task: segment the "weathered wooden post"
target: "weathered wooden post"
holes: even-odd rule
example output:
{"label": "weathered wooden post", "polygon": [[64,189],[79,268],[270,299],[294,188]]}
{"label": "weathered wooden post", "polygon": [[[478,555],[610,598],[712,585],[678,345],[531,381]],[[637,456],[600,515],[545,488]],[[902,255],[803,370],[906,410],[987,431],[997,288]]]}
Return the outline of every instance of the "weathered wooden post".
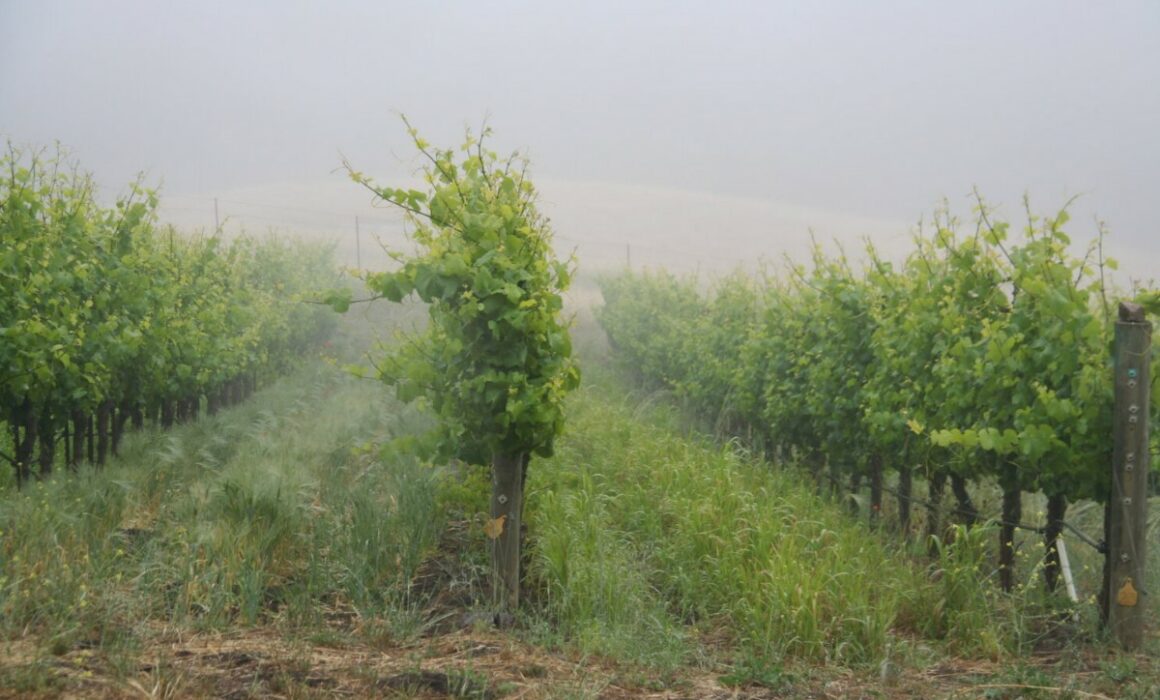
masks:
{"label": "weathered wooden post", "polygon": [[1105,621],[1123,648],[1130,650],[1138,648],[1143,640],[1144,614],[1140,588],[1144,580],[1147,480],[1150,469],[1149,435],[1150,361],[1152,325],[1145,320],[1144,311],[1140,304],[1120,303],[1118,320],[1115,325],[1114,390],[1114,433],[1111,498],[1108,509],[1106,541],[1108,546],[1106,569]]}
{"label": "weathered wooden post", "polygon": [[485,525],[485,532],[492,541],[491,547],[493,579],[493,601],[498,607],[496,621],[498,625],[515,613],[519,609],[522,523],[524,486],[529,454],[512,454],[496,453],[492,460],[492,483],[491,520]]}

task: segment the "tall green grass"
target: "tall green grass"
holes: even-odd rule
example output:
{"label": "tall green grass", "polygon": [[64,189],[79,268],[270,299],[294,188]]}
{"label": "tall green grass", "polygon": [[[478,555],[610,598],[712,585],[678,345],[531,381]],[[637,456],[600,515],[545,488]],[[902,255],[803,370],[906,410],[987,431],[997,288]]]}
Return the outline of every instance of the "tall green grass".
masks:
{"label": "tall green grass", "polygon": [[1014,611],[1035,601],[1014,600],[995,591],[978,559],[986,551],[975,534],[940,543],[940,555],[933,563],[914,556],[885,535],[849,517],[840,504],[822,497],[799,473],[757,460],[736,444],[717,445],[693,435],[665,402],[625,394],[614,377],[589,368],[585,386],[570,404],[568,429],[553,459],[533,463],[530,480],[531,578],[543,593],[541,608],[565,637],[585,651],[662,666],[704,657],[707,645],[726,640],[732,656],[760,669],[788,658],[858,665],[878,662],[911,639],[945,642],[964,654],[996,655],[1019,647],[1021,618]]}
{"label": "tall green grass", "polygon": [[[194,630],[270,624],[292,635],[367,635],[373,642],[409,637],[428,624],[427,594],[413,585],[450,519],[469,519],[487,511],[487,470],[435,468],[381,444],[428,428],[425,418],[393,401],[378,382],[355,379],[330,363],[312,362],[243,405],[165,433],[147,431],[128,436],[121,457],[101,472],[87,470],[0,493],[0,643],[31,639],[48,655],[82,646],[129,659],[164,630]],[[791,468],[770,466],[734,443],[720,445],[697,435],[663,396],[633,394],[608,370],[589,362],[584,387],[570,400],[567,429],[553,458],[532,460],[527,500],[529,625],[541,641],[670,672],[689,664],[729,668],[737,679],[778,679],[783,661],[828,662],[857,666],[900,661],[930,645],[963,655],[995,656],[1026,649],[1058,613],[1038,597],[1034,566],[1025,569],[1026,585],[1013,595],[1001,594],[989,579],[991,529],[961,530],[936,544],[935,557],[851,518]],[[454,585],[480,586],[487,568],[483,532],[471,531]],[[366,339],[351,335],[330,350],[342,360],[353,361]]]}
{"label": "tall green grass", "polygon": [[438,471],[407,457],[381,458],[375,443],[423,428],[423,419],[394,402],[378,382],[355,379],[334,366],[314,361],[295,374],[267,388],[247,404],[165,433],[146,431],[127,437],[122,457],[100,472],[84,468],[79,475],[63,474],[23,490],[0,493],[0,638],[48,641],[47,651],[63,651],[77,644],[131,649],[155,627],[176,626],[193,629],[260,624],[313,629],[335,614],[355,620],[359,628],[402,634],[417,605],[408,586],[425,554],[435,545],[442,525],[436,502]]}

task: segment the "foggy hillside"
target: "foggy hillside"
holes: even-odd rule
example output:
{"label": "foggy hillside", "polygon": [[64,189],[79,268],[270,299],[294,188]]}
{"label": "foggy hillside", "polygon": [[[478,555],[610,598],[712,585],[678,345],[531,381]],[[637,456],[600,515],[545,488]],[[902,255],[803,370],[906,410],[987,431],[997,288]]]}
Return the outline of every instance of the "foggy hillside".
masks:
{"label": "foggy hillside", "polygon": [[627,263],[711,271],[807,250],[811,233],[824,244],[835,237],[851,251],[863,236],[888,253],[903,250],[913,225],[949,199],[950,211],[969,222],[973,187],[1018,228],[1026,193],[1036,214],[1051,214],[1075,196],[1069,233],[1081,245],[1092,239],[1102,219],[1110,232],[1106,250],[1124,264],[1119,280],[1154,277],[1160,246],[1150,205],[1160,184],[1160,90],[1160,5],[1146,1],[1099,5],[1083,2],[974,3],[951,7],[914,2],[730,4],[648,2],[575,4],[501,2],[443,8],[349,1],[317,6],[260,2],[104,3],[64,0],[41,3],[0,2],[0,135],[22,145],[65,144],[94,173],[108,198],[140,171],[151,184],[164,183],[163,215],[184,226],[213,228],[215,200],[226,230],[299,232],[339,238],[344,259],[354,260],[354,218],[367,230],[366,265],[374,261],[370,234],[397,235],[397,216],[370,208],[367,194],[337,173],[343,158],[389,185],[404,182],[416,171],[398,113],[405,113],[432,144],[456,145],[467,128],[494,127],[493,150],[526,152],[563,251],[575,246],[586,269]]}

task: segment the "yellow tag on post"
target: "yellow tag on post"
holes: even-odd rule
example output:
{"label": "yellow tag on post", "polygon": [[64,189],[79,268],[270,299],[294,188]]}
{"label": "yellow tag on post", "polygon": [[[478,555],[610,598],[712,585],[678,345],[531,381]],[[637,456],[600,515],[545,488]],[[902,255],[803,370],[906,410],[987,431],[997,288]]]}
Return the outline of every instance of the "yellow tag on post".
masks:
{"label": "yellow tag on post", "polygon": [[484,531],[488,538],[493,540],[498,539],[503,532],[506,515],[501,515],[497,518],[488,520],[484,525]]}
{"label": "yellow tag on post", "polygon": [[1123,585],[1119,590],[1116,599],[1119,606],[1126,607],[1135,607],[1138,602],[1138,593],[1133,584],[1132,577],[1127,577]]}

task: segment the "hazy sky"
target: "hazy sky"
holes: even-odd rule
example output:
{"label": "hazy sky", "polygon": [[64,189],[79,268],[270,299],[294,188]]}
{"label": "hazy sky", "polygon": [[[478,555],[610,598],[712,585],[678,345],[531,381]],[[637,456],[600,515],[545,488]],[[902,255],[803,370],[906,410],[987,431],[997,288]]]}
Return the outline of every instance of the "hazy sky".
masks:
{"label": "hazy sky", "polygon": [[975,185],[1011,218],[1020,218],[1023,192],[1044,212],[1076,194],[1074,237],[1087,239],[1097,214],[1112,230],[1111,248],[1135,276],[1160,277],[1160,229],[1153,213],[1160,185],[1160,2],[965,2],[274,2],[0,1],[0,134],[20,143],[64,142],[114,192],[140,170],[164,184],[173,217],[212,226],[212,199],[240,226],[347,229],[360,211],[371,227],[390,223],[367,208],[366,196],[334,172],[342,152],[362,170],[403,178],[415,164],[396,113],[405,112],[433,143],[459,143],[463,127],[491,119],[497,150],[526,149],[561,240],[595,261],[622,261],[629,243],[635,260],[716,267],[804,248],[810,231],[850,242],[863,234],[900,247],[911,224],[946,196],[960,215],[970,217],[967,195]]}

